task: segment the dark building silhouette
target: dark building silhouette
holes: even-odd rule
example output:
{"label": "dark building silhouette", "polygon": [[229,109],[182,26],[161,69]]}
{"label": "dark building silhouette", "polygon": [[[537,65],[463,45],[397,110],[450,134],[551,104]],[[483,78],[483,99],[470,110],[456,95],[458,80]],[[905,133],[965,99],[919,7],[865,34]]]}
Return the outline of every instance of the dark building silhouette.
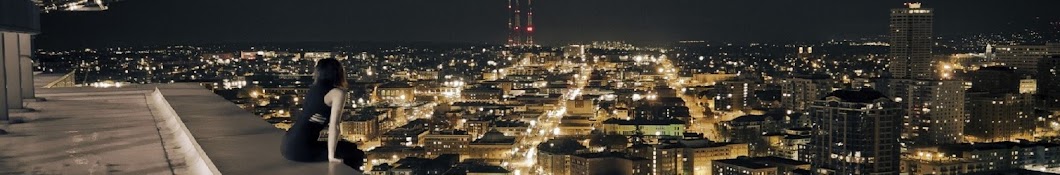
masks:
{"label": "dark building silhouette", "polygon": [[1048,103],[1044,104],[1060,104],[1056,99],[1060,99],[1060,55],[1054,55],[1043,59],[1038,62],[1037,91],[1038,94],[1046,99]]}
{"label": "dark building silhouette", "polygon": [[970,73],[968,81],[972,83],[972,87],[968,91],[975,92],[985,92],[998,94],[1007,93],[1019,93],[1020,77],[1015,72],[1014,70],[1008,67],[1000,66],[991,66],[989,67],[984,67]]}
{"label": "dark building silhouette", "polygon": [[1034,128],[1034,121],[1032,117],[1032,100],[1030,94],[1021,94],[1019,89],[1020,83],[1020,77],[1014,70],[1007,67],[993,66],[979,69],[969,74],[969,81],[973,84],[966,94],[966,104],[965,112],[968,116],[964,132],[965,136],[971,136],[972,141],[1006,141],[1020,139],[1030,139]]}
{"label": "dark building silhouette", "polygon": [[837,90],[814,102],[811,106],[811,115],[815,119],[811,144],[813,152],[812,162],[814,171],[824,174],[897,174],[899,170],[899,138],[901,119],[899,115],[901,109],[892,101],[878,91],[867,89],[860,90]]}

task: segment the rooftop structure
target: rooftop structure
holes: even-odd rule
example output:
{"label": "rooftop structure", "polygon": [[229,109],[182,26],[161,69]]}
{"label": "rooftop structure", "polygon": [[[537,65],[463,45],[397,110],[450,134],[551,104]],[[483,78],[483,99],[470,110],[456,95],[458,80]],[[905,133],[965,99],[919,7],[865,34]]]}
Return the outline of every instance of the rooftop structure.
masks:
{"label": "rooftop structure", "polygon": [[[280,140],[283,135],[282,131],[197,84],[152,84],[128,86],[117,88],[67,87],[44,88],[42,83],[38,83],[36,94],[48,100],[27,102],[27,106],[36,110],[31,112],[16,112],[11,115],[25,122],[6,125],[7,135],[0,137],[0,174],[50,173],[65,174],[121,173],[126,174],[350,174],[356,171],[343,165],[331,166],[326,163],[299,163],[286,160],[279,153]],[[43,75],[36,78],[38,82],[47,82],[41,79],[59,79],[60,75]]]}

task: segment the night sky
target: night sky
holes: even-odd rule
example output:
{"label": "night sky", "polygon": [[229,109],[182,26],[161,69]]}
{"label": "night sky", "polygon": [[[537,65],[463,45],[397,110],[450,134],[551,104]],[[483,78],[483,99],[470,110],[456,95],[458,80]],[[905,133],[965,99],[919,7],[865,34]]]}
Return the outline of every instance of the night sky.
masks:
{"label": "night sky", "polygon": [[[40,48],[146,44],[291,42],[319,41],[444,42],[479,43],[499,44],[504,42],[507,27],[506,0],[125,0],[112,5],[108,12],[62,12],[42,14],[42,32],[37,41]],[[706,0],[535,0],[536,37],[540,44],[554,44],[598,40],[621,40],[645,43],[662,43],[680,40],[696,40],[742,42],[774,42],[809,41],[848,37],[881,35],[886,33],[889,9],[902,7],[902,0],[740,0],[728,1]],[[1060,16],[1060,0],[1015,0],[1011,1],[961,0],[933,0],[924,2],[924,7],[936,9],[935,35],[1018,31],[1034,22],[1036,17],[1054,21]]]}

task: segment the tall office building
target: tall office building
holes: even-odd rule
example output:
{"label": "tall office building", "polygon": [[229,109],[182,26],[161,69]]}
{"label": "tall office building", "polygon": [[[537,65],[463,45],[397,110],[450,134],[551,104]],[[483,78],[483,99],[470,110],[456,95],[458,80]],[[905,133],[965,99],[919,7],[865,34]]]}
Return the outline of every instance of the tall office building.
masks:
{"label": "tall office building", "polygon": [[891,9],[890,31],[891,46],[890,44],[891,63],[889,71],[894,79],[889,80],[887,95],[895,97],[902,109],[903,126],[901,137],[905,146],[912,147],[945,143],[953,143],[959,140],[963,132],[964,120],[964,95],[963,82],[955,80],[943,80],[935,74],[935,60],[932,59],[932,47],[934,43],[932,37],[933,9],[921,8],[921,3],[906,3],[907,8]]}
{"label": "tall office building", "polygon": [[933,16],[932,9],[925,8],[921,8],[919,3],[907,3],[908,8],[899,8],[891,10],[890,31],[890,54],[891,58],[889,71],[894,78],[930,79],[934,78],[933,69],[933,62],[931,59],[934,42],[932,36],[932,30]]}
{"label": "tall office building", "polygon": [[813,127],[811,146],[813,157],[811,158],[813,170],[821,174],[897,174],[899,170],[899,164],[900,152],[898,138],[901,124],[900,109],[898,105],[878,91],[867,89],[859,90],[838,90],[815,102],[811,105],[810,109],[816,124]]}
{"label": "tall office building", "polygon": [[965,119],[965,93],[963,81],[955,80],[921,80],[897,79],[892,81],[894,88],[892,94],[900,105],[902,110],[903,127],[901,137],[906,147],[914,147],[947,143],[954,143],[960,140],[963,134]]}
{"label": "tall office building", "polygon": [[1038,62],[1037,77],[1037,93],[1048,101],[1046,104],[1059,104],[1057,100],[1060,100],[1060,54],[1054,55],[1044,58]]}
{"label": "tall office building", "polygon": [[995,46],[994,55],[996,59],[995,61],[1013,69],[1018,73],[1022,75],[1032,75],[1037,73],[1038,65],[1039,61],[1051,55],[1060,54],[1060,43],[1050,43],[1042,45],[1001,45]]}

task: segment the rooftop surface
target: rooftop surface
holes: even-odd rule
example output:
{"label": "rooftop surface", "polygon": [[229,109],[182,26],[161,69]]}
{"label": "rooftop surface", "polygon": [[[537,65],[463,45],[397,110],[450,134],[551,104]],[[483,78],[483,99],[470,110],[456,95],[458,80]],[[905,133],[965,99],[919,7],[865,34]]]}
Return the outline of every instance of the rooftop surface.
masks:
{"label": "rooftop surface", "polygon": [[[257,117],[195,83],[137,85],[114,88],[71,87],[67,88],[36,88],[37,95],[47,101],[27,101],[27,107],[36,111],[11,113],[11,117],[24,119],[26,123],[2,124],[0,128],[8,131],[8,135],[0,135],[0,174],[360,174],[342,164],[320,163],[300,163],[288,161],[280,155],[279,148],[283,132]],[[34,78],[39,82],[44,82],[62,75],[41,75]]]}
{"label": "rooftop surface", "polygon": [[0,136],[0,174],[105,174],[109,173],[132,174],[172,174],[176,171],[181,170],[183,166],[170,164],[166,155],[161,133],[146,101],[146,88],[126,88],[119,91],[83,88],[65,88],[61,90],[55,89],[37,89],[38,95],[49,100],[41,102],[27,102],[27,107],[39,111],[12,113],[10,117],[24,119],[26,123],[3,126],[10,134]]}
{"label": "rooftop surface", "polygon": [[727,164],[746,168],[751,169],[756,169],[771,168],[776,166],[771,166],[751,161],[752,160],[740,159],[724,159],[722,160],[714,160],[714,162],[718,162]]}
{"label": "rooftop surface", "polygon": [[750,158],[750,160],[755,162],[773,165],[779,164],[783,165],[794,166],[804,165],[808,165],[811,163],[807,162],[801,161],[778,157],[772,156],[769,156],[765,157],[758,157]]}
{"label": "rooftop surface", "polygon": [[837,90],[832,92],[825,96],[825,98],[833,96],[839,98],[843,101],[847,102],[866,103],[870,103],[877,99],[886,98],[883,94],[878,91],[867,89],[862,89],[858,90]]}

